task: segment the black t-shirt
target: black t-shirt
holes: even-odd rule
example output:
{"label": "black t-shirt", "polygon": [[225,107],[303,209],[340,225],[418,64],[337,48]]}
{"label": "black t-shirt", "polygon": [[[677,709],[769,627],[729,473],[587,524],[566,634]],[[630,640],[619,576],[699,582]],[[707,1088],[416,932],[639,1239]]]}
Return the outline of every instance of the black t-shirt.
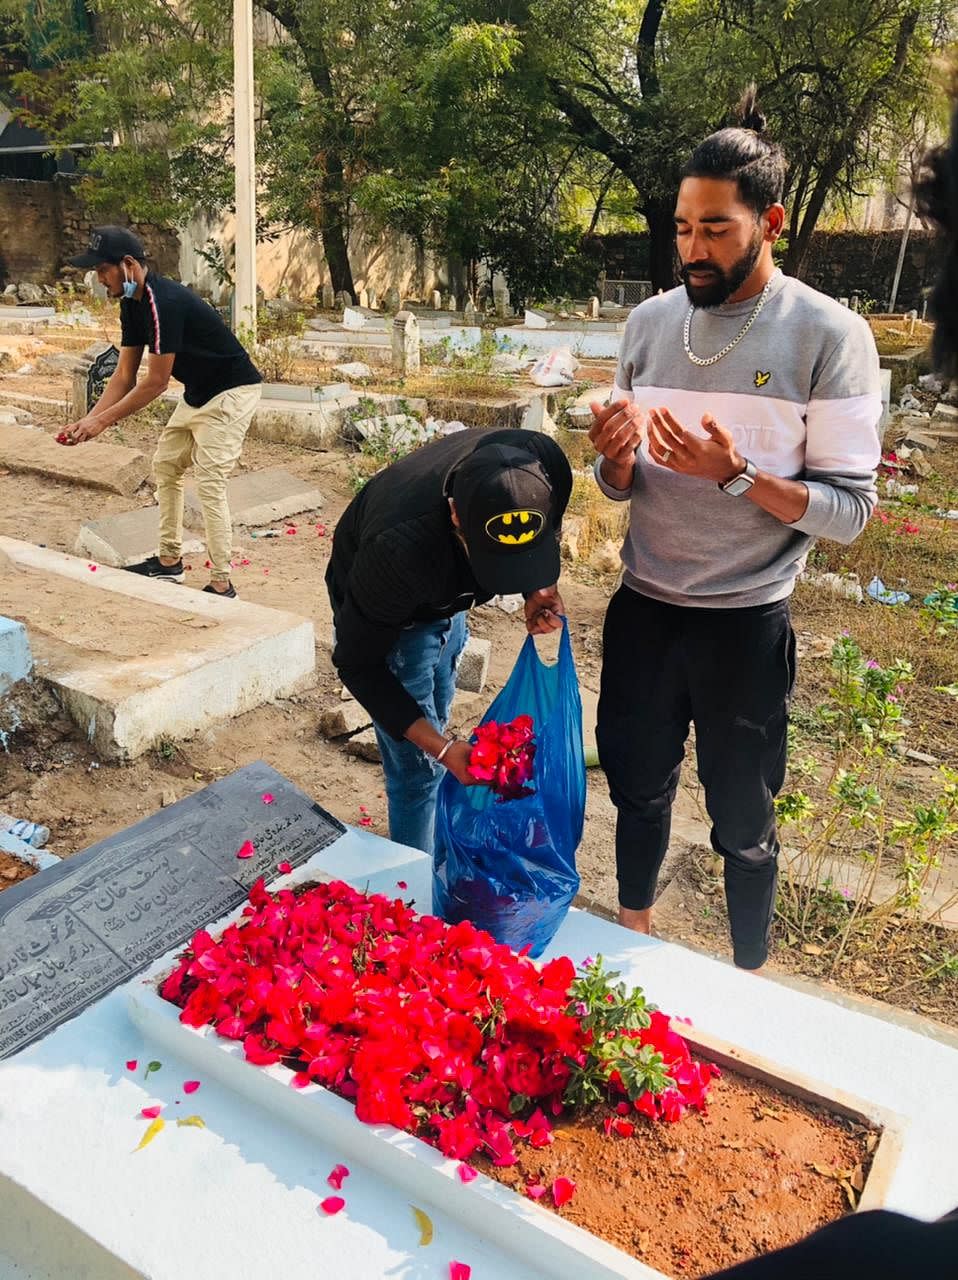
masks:
{"label": "black t-shirt", "polygon": [[[490,598],[474,578],[465,551],[454,532],[444,486],[453,466],[484,444],[504,444],[526,450],[541,463],[553,486],[557,519],[564,513],[572,488],[571,468],[561,448],[550,438],[535,431],[470,429],[429,443],[374,476],[346,509],[337,525],[326,580],[333,609],[336,640],[332,659],[344,683],[380,726],[397,739],[424,713],[387,666],[386,658],[403,628],[415,622],[448,618]],[[529,582],[528,593],[553,583]]]}
{"label": "black t-shirt", "polygon": [[243,347],[215,310],[191,290],[177,282],[150,272],[146,278],[142,299],[122,299],[120,306],[123,347],[144,347],[153,355],[175,355],[172,373],[184,386],[184,400],[192,407],[200,407],[217,395],[232,388],[262,383],[262,377]]}

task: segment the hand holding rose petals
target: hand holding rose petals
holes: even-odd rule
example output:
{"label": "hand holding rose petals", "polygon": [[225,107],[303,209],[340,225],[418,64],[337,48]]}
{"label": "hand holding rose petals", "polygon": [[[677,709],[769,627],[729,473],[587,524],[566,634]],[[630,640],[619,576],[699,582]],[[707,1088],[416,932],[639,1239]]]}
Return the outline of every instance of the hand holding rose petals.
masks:
{"label": "hand holding rose petals", "polygon": [[509,723],[501,725],[492,720],[475,728],[473,736],[477,739],[470,756],[469,773],[479,781],[487,783],[500,802],[522,798],[533,793],[534,789],[524,785],[533,777],[533,763],[536,749],[533,720],[529,715],[520,715]]}

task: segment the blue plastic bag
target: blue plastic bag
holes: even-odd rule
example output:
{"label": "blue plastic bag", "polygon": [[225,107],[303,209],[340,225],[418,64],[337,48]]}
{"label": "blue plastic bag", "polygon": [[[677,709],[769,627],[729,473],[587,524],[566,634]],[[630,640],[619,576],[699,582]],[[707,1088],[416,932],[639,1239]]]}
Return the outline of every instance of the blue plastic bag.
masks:
{"label": "blue plastic bag", "polygon": [[433,888],[435,912],[451,924],[467,919],[517,950],[531,943],[531,955],[540,956],[559,927],[580,885],[574,857],[583,832],[586,786],[581,703],[567,625],[563,626],[557,663],[548,666],[540,660],[532,636],[527,637],[508,682],[481,721],[509,722],[522,713],[533,717],[536,746],[531,796],[500,803],[486,786],[464,787],[450,773],[442,780],[438,794]]}

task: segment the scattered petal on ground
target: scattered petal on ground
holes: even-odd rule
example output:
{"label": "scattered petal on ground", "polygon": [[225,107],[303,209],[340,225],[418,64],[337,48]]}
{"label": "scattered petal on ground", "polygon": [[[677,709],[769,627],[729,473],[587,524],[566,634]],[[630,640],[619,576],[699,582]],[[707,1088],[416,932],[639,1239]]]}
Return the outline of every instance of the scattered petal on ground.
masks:
{"label": "scattered petal on ground", "polygon": [[529,1184],[526,1188],[527,1195],[534,1200],[537,1200],[546,1194],[546,1186],[539,1184]]}
{"label": "scattered petal on ground", "polygon": [[292,869],[291,863],[287,861],[284,861],[278,864],[278,871],[282,874],[287,874],[291,873]]}
{"label": "scattered petal on ground", "polygon": [[138,1062],[136,1059],[126,1061],[126,1069],[131,1072],[137,1070]]}
{"label": "scattered petal on ground", "polygon": [[161,1132],[165,1125],[165,1121],[160,1117],[156,1117],[150,1124],[137,1147],[133,1150],[137,1152],[143,1149]]}
{"label": "scattered petal on ground", "polygon": [[330,1173],[327,1178],[327,1183],[335,1190],[341,1190],[342,1184],[344,1179],[349,1176],[350,1171],[344,1164],[337,1164]]}
{"label": "scattered petal on ground", "polygon": [[409,887],[406,881],[401,880],[397,882],[397,887],[401,890],[405,890]]}
{"label": "scattered petal on ground", "polygon": [[462,1262],[454,1260],[450,1262],[449,1272],[450,1276],[450,1280],[470,1280],[471,1272],[471,1266]]}
{"label": "scattered petal on ground", "polygon": [[457,1168],[457,1173],[459,1178],[462,1183],[468,1183],[475,1179],[478,1175],[478,1171],[468,1164],[460,1163]]}
{"label": "scattered petal on ground", "polygon": [[142,1118],[151,1120],[156,1118],[162,1111],[162,1105],[157,1104],[146,1107],[141,1110],[140,1114]]}
{"label": "scattered petal on ground", "polygon": [[189,1094],[195,1093],[200,1088],[200,1081],[195,1080],[192,1080],[184,1082],[183,1087],[184,1093]]}
{"label": "scattered petal on ground", "polygon": [[565,1177],[560,1176],[553,1181],[551,1188],[554,1202],[557,1208],[565,1204],[574,1196],[576,1189],[576,1184],[571,1180]]}
{"label": "scattered petal on ground", "polygon": [[191,1115],[177,1119],[176,1123],[178,1127],[190,1127],[205,1128],[205,1124],[201,1117],[197,1115]]}
{"label": "scattered petal on ground", "polygon": [[252,858],[255,854],[255,848],[251,841],[247,840],[243,844],[236,852],[237,859],[247,859]]}
{"label": "scattered petal on ground", "polygon": [[262,794],[262,802],[267,805],[271,805],[275,802],[275,798],[272,793],[267,792]]}
{"label": "scattered petal on ground", "polygon": [[326,1197],[321,1203],[320,1208],[328,1215],[334,1215],[340,1212],[345,1206],[345,1201],[342,1197],[336,1196]]}
{"label": "scattered petal on ground", "polygon": [[415,1206],[410,1206],[420,1232],[420,1238],[419,1243],[420,1247],[431,1245],[433,1239],[434,1227],[431,1218],[422,1210]]}

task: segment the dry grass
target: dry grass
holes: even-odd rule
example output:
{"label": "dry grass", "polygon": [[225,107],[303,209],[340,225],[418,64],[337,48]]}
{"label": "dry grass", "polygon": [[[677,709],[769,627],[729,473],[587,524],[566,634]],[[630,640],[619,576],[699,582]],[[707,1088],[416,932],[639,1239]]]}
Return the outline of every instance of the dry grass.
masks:
{"label": "dry grass", "polygon": [[582,562],[587,562],[595,550],[611,539],[618,551],[627,526],[629,513],[627,503],[615,503],[605,497],[598,488],[591,475],[576,474],[573,478],[573,487],[567,514],[580,522],[577,540],[578,544],[578,559]]}
{"label": "dry grass", "polygon": [[925,347],[930,343],[933,330],[931,325],[922,321],[911,322],[905,317],[891,319],[868,319],[875,339],[880,355],[893,355],[917,348]]}

